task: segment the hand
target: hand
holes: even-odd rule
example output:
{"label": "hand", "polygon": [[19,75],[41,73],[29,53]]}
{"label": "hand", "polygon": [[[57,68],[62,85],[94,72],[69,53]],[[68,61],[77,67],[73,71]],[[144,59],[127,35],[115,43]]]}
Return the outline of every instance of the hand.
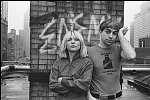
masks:
{"label": "hand", "polygon": [[129,29],[127,29],[129,28],[125,26],[119,30],[119,34],[121,35],[125,35]]}
{"label": "hand", "polygon": [[73,78],[67,77],[59,77],[58,79],[58,83],[59,81],[61,84],[62,79],[69,80]]}
{"label": "hand", "polygon": [[64,86],[68,87],[69,85],[68,80],[72,80],[72,78],[68,76],[64,76],[66,77],[62,77],[61,84]]}
{"label": "hand", "polygon": [[63,77],[63,79],[68,80],[72,80],[72,77],[70,77],[66,76],[68,77]]}
{"label": "hand", "polygon": [[63,77],[59,77],[58,79],[58,83],[59,81],[61,84],[62,78]]}

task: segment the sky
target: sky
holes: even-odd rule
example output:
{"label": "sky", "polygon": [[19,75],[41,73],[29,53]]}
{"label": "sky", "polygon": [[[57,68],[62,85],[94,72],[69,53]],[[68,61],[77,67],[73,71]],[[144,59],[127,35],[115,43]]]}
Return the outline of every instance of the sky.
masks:
{"label": "sky", "polygon": [[23,29],[24,21],[24,14],[26,11],[29,6],[30,8],[30,2],[28,1],[8,1],[8,32],[10,32],[10,29],[15,29],[16,30],[16,34],[19,34],[19,30]]}
{"label": "sky", "polygon": [[[28,7],[29,9],[30,5],[30,2],[28,1],[8,1],[8,32],[10,32],[10,29],[16,29],[16,34],[19,34],[19,30],[23,29],[24,18],[24,14]],[[140,12],[141,8],[142,7],[140,7],[142,3],[146,2],[148,1],[125,1],[124,4],[124,26],[127,26],[129,29],[129,30],[125,36],[130,42],[130,24],[130,23],[134,21],[134,15]]]}
{"label": "sky", "polygon": [[134,16],[141,11],[141,4],[145,2],[149,2],[147,1],[125,1],[124,8],[124,26],[127,26],[129,30],[126,34],[125,36],[130,42],[130,23],[134,21]]}

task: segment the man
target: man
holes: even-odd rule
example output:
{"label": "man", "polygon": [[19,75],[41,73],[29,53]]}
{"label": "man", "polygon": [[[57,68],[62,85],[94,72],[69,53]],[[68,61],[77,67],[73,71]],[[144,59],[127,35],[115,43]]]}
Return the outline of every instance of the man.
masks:
{"label": "man", "polygon": [[[120,79],[121,63],[121,59],[122,57],[126,59],[134,59],[136,56],[135,50],[134,49],[126,39],[124,36],[124,34],[128,31],[127,27],[122,27],[121,23],[112,19],[113,18],[111,18],[104,20],[100,25],[99,30],[100,28],[100,42],[98,45],[91,47],[88,48],[88,53],[90,57],[94,64],[94,67],[93,72],[91,85],[89,95],[90,95],[89,100],[121,100],[122,91],[121,90]],[[120,41],[120,45],[115,43],[117,38],[117,36]]]}

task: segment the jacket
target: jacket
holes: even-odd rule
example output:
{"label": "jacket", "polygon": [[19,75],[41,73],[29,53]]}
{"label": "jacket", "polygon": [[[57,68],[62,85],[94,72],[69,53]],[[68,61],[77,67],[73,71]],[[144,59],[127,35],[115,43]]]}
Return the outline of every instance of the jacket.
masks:
{"label": "jacket", "polygon": [[[58,96],[59,100],[87,100],[86,96],[87,94],[87,92],[90,86],[92,75],[93,68],[93,64],[89,57],[85,57],[83,58],[79,56],[79,52],[77,55],[75,55],[72,61],[73,62],[69,62],[69,58],[58,58],[55,62],[51,70],[50,77],[50,79],[49,86],[52,91],[58,93]],[[61,83],[57,81],[59,77],[63,77]]]}

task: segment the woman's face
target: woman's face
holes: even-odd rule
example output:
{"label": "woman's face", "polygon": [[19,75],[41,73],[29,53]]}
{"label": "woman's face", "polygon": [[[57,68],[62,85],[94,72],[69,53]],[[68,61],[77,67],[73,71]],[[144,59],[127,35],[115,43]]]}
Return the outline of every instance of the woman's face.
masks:
{"label": "woman's face", "polygon": [[67,39],[66,45],[68,50],[70,51],[74,51],[72,52],[77,51],[80,49],[80,40],[76,37],[74,36],[76,35],[71,35],[71,37]]}

